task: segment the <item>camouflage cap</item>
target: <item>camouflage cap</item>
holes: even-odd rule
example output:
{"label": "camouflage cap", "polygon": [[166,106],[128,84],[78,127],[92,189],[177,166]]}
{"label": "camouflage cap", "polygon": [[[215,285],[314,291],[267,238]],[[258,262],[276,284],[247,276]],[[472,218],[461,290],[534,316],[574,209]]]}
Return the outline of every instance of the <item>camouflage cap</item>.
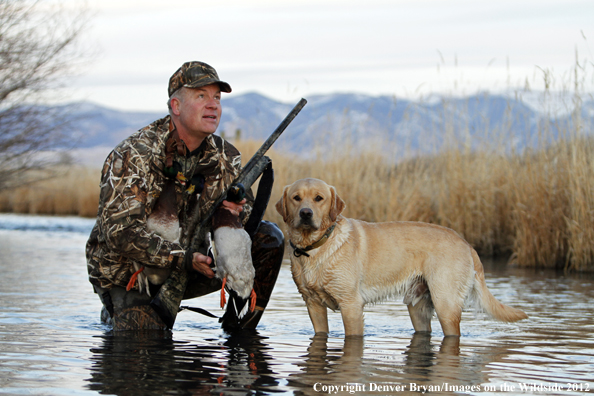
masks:
{"label": "camouflage cap", "polygon": [[231,88],[229,84],[220,80],[215,69],[206,63],[195,61],[185,63],[171,76],[169,83],[168,92],[169,98],[176,91],[182,87],[197,88],[211,84],[218,83],[222,92],[231,92]]}

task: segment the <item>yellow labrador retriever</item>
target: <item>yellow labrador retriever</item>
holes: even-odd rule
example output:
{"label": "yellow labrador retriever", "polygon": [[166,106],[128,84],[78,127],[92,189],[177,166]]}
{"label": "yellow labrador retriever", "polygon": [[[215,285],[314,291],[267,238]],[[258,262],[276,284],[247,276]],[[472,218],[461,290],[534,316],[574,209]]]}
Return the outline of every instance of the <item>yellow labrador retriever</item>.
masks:
{"label": "yellow labrador retriever", "polygon": [[283,196],[275,205],[288,227],[288,235],[293,251],[291,255],[291,270],[295,282],[304,299],[316,333],[328,333],[327,308],[341,311],[346,336],[364,334],[363,309],[365,304],[378,302],[393,296],[404,296],[415,332],[431,332],[431,317],[436,312],[445,336],[460,336],[461,313],[467,301],[473,301],[489,315],[500,321],[512,322],[527,318],[523,311],[509,307],[497,301],[487,288],[482,264],[475,250],[453,230],[432,224],[416,222],[400,222],[370,223],[340,216],[346,204],[337,194],[335,188],[320,180],[311,178],[299,180],[284,188]]}

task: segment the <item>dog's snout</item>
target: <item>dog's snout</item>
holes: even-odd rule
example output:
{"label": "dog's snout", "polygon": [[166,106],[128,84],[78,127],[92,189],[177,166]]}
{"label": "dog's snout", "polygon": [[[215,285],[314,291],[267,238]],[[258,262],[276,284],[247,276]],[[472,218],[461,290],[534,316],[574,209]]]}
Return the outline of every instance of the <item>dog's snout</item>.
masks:
{"label": "dog's snout", "polygon": [[309,220],[313,217],[313,213],[312,209],[308,208],[304,208],[299,211],[299,215],[301,219],[305,220]]}

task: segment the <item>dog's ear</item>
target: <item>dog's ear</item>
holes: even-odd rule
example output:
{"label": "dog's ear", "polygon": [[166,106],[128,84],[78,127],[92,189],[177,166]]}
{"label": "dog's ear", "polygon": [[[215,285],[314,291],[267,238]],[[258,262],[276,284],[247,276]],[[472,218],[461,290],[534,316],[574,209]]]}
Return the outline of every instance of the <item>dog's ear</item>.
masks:
{"label": "dog's ear", "polygon": [[289,187],[290,186],[285,186],[283,191],[283,195],[281,197],[275,205],[275,207],[278,213],[283,217],[283,222],[287,222],[289,216],[288,215],[288,211],[286,205],[287,198],[287,194]]}
{"label": "dog's ear", "polygon": [[334,186],[329,186],[331,191],[331,206],[329,214],[330,217],[333,222],[337,220],[336,219],[342,212],[346,206],[345,202],[339,197]]}

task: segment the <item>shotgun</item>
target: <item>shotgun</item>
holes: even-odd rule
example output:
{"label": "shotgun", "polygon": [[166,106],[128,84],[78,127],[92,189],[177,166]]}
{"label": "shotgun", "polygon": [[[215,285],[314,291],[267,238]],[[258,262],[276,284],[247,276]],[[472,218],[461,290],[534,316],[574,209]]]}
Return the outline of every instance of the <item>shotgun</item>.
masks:
{"label": "shotgun", "polygon": [[184,271],[173,271],[168,279],[164,282],[155,298],[151,301],[151,305],[169,328],[173,327],[188,281],[187,272],[192,266],[192,257],[194,252],[199,252],[207,256],[206,236],[210,232],[212,219],[215,211],[226,198],[230,190],[241,184],[245,189],[249,189],[260,176],[270,162],[269,158],[264,155],[306,104],[306,100],[302,98],[242,169],[237,177],[231,184],[216,200],[211,209],[198,224],[199,210],[195,209],[189,223],[188,229],[191,235],[190,242],[184,254]]}

